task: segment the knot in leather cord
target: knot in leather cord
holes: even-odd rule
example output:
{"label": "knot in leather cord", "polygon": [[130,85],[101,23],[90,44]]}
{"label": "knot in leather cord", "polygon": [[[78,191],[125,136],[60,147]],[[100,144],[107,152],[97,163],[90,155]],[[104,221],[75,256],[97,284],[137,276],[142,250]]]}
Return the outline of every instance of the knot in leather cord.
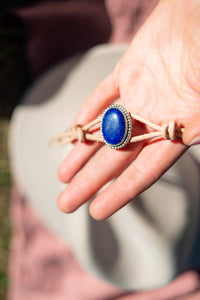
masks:
{"label": "knot in leather cord", "polygon": [[80,142],[84,142],[85,140],[85,133],[81,125],[77,124],[73,125],[70,129],[70,135],[71,137],[74,141],[77,140]]}
{"label": "knot in leather cord", "polygon": [[172,120],[167,124],[162,125],[161,130],[161,135],[164,139],[168,139],[173,140],[173,141],[177,139],[176,132],[176,124],[174,120]]}

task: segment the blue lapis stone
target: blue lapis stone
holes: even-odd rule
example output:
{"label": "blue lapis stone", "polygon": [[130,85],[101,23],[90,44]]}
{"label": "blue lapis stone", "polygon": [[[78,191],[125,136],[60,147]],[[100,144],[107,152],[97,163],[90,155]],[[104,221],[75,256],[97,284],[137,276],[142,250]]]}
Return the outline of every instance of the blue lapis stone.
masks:
{"label": "blue lapis stone", "polygon": [[120,145],[122,145],[127,135],[127,121],[125,113],[116,105],[113,105],[105,111],[105,112],[102,119],[101,129],[103,137],[105,142],[108,146],[116,148],[120,148]]}

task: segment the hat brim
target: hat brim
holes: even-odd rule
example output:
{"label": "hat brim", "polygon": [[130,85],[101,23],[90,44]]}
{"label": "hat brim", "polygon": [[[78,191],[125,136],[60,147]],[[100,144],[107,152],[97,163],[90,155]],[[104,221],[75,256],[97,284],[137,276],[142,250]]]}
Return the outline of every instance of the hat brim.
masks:
{"label": "hat brim", "polygon": [[[108,280],[125,288],[133,288],[138,289],[155,287],[167,283],[178,271],[176,254],[174,250],[178,244],[178,240],[184,233],[184,228],[188,227],[184,236],[187,245],[179,256],[187,257],[191,247],[197,227],[197,214],[199,210],[198,191],[199,174],[194,162],[189,155],[185,156],[186,168],[188,164],[193,173],[183,172],[184,167],[174,169],[166,174],[167,178],[156,185],[143,195],[143,213],[140,212],[142,208],[136,205],[127,207],[110,218],[109,223],[105,220],[101,228],[106,235],[97,237],[91,241],[89,226],[100,233],[99,225],[89,218],[87,203],[72,214],[66,216],[57,208],[56,199],[65,186],[57,179],[57,169],[73,146],[71,144],[61,148],[56,144],[49,146],[48,141],[70,127],[77,112],[82,103],[101,81],[111,72],[126,49],[127,45],[102,45],[83,54],[63,62],[52,69],[39,79],[26,95],[21,105],[17,107],[12,118],[9,141],[12,173],[23,195],[51,230],[58,234],[70,243],[81,264],[86,268],[102,275]],[[112,243],[110,251],[117,255],[115,268],[110,267],[101,257],[102,253],[98,252],[98,247],[94,248],[94,243],[111,243],[110,234],[116,237],[117,247]],[[196,178],[192,183],[192,189],[188,186],[187,194],[186,196],[184,175]],[[188,204],[192,207],[190,211],[193,219],[186,215],[184,210],[188,209]],[[153,260],[152,271],[148,271],[146,262]],[[155,221],[156,226],[150,225],[149,216]],[[97,251],[96,259],[92,256],[91,251]],[[160,194],[162,198],[162,206],[160,203]],[[133,234],[130,228],[136,229]],[[143,245],[142,252],[138,249]],[[158,234],[160,229],[163,235]],[[174,196],[176,199],[174,207]],[[138,254],[134,255],[135,250]]]}

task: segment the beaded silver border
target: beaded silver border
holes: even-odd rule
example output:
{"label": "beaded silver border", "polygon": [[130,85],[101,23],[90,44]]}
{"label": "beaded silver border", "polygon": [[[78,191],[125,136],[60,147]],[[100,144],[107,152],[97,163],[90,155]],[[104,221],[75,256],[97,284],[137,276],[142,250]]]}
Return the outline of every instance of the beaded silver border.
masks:
{"label": "beaded silver border", "polygon": [[[119,149],[124,147],[129,141],[131,137],[132,131],[132,122],[130,114],[127,111],[124,107],[118,104],[113,104],[111,105],[105,109],[102,115],[100,129],[103,140],[105,144],[109,147],[113,149]],[[120,110],[123,114],[125,118],[126,124],[126,132],[123,139],[119,144],[115,145],[109,144],[104,138],[104,136],[102,130],[102,122],[105,115],[107,111],[111,109],[112,108],[116,108]]]}

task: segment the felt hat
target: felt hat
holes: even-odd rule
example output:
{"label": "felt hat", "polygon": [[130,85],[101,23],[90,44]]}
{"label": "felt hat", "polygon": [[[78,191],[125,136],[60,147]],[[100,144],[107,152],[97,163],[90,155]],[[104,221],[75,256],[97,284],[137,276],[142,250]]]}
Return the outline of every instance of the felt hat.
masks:
{"label": "felt hat", "polygon": [[91,93],[101,80],[112,71],[117,62],[126,50],[126,45],[101,45],[75,57],[67,60],[54,67],[41,77],[30,89],[25,96],[22,102],[16,109],[12,118],[9,139],[9,147],[13,177],[25,198],[49,228],[64,239],[72,248],[77,259],[83,267],[115,285],[128,289],[145,289],[154,288],[167,283],[193,262],[198,263],[197,250],[200,254],[197,238],[199,227],[198,223],[200,206],[199,195],[199,188],[200,176],[197,150],[188,152],[156,183],[136,199],[106,220],[97,222],[88,215],[88,202],[72,214],[67,215],[58,210],[56,199],[65,186],[57,179],[57,169],[73,146],[69,145],[61,148],[56,144],[49,146],[48,141],[71,126],[75,115],[85,98]]}

